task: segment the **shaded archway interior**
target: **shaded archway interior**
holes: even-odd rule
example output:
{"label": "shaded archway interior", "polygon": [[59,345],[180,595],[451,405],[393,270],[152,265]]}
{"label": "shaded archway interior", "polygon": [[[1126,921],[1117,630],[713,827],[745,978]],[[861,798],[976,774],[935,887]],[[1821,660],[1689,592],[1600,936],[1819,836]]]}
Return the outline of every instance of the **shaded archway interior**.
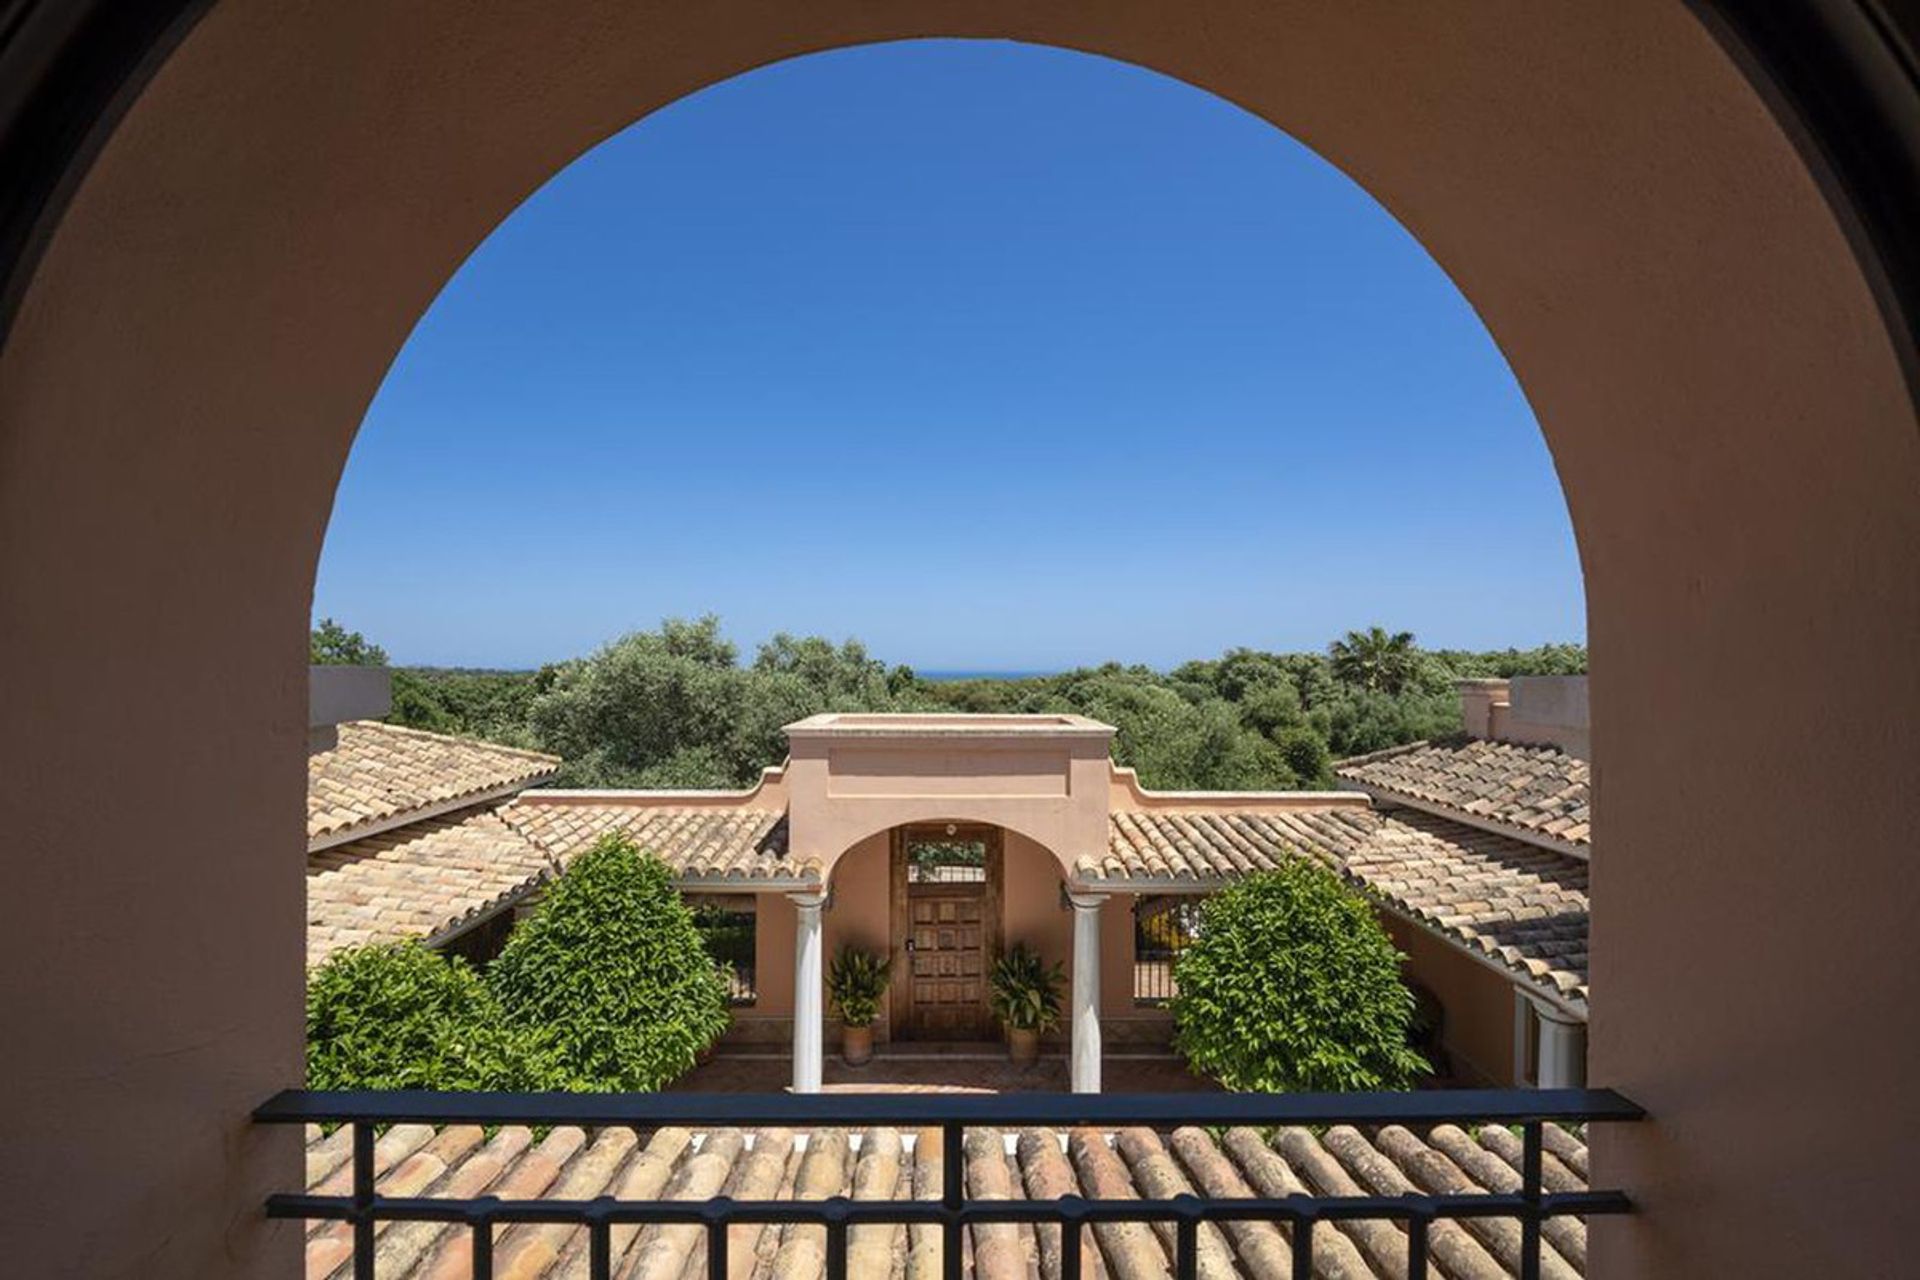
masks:
{"label": "shaded archway interior", "polygon": [[[1903,1155],[1893,1137],[1915,1114],[1897,1054],[1858,1053],[1822,1112],[1799,1105],[1842,1047],[1881,1043],[1888,1015],[1920,997],[1902,939],[1920,892],[1896,861],[1910,842],[1910,760],[1920,756],[1920,435],[1874,295],[1794,147],[1728,59],[1676,1],[1585,7],[1130,3],[1038,10],[1006,0],[790,6],[463,5],[425,0],[362,22],[279,0],[231,0],[207,16],[134,105],[71,201],[0,357],[0,658],[16,673],[4,814],[19,839],[15,954],[36,956],[37,983],[9,991],[9,1018],[38,1030],[39,1055],[12,1063],[19,1121],[2,1193],[35,1229],[23,1257],[42,1274],[293,1274],[298,1234],[258,1222],[255,1207],[297,1164],[290,1142],[246,1127],[247,1108],[300,1076],[300,808],[306,619],[320,538],[355,425],[407,330],[469,250],[550,173],[636,117],[716,80],[780,58],[860,42],[933,35],[1021,38],[1135,61],[1215,92],[1284,127],[1356,178],[1413,231],[1471,299],[1512,363],[1549,438],[1578,535],[1588,589],[1597,795],[1593,1076],[1648,1105],[1657,1122],[1595,1151],[1609,1181],[1632,1188],[1642,1212],[1594,1231],[1596,1275],[1774,1274],[1846,1254],[1864,1271],[1898,1269]],[[1809,801],[1809,762],[1850,782],[1844,804]],[[1792,1216],[1789,1238],[1749,1229]],[[1771,946],[1780,929],[1818,949]]]}

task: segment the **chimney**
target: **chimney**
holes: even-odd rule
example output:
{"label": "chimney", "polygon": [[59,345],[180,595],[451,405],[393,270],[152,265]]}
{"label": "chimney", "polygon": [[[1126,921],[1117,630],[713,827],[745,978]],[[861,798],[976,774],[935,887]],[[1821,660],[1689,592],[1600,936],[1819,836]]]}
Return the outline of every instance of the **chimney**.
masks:
{"label": "chimney", "polygon": [[1509,681],[1502,678],[1475,678],[1457,681],[1457,686],[1461,699],[1464,729],[1468,736],[1479,739],[1498,738],[1509,704]]}
{"label": "chimney", "polygon": [[1509,694],[1510,712],[1504,716],[1504,728],[1496,721],[1496,737],[1533,745],[1553,745],[1580,759],[1590,759],[1590,721],[1587,676],[1514,677]]}
{"label": "chimney", "polygon": [[346,721],[384,718],[391,709],[390,674],[388,668],[335,665],[312,665],[310,669],[309,696],[309,755],[332,749],[337,745],[337,725]]}

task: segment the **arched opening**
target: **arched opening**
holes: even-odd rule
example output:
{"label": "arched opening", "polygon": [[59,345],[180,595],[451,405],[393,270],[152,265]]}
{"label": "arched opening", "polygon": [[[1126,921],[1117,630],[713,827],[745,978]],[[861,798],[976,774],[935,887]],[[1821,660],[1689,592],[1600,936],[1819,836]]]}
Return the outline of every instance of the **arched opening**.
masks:
{"label": "arched opening", "polygon": [[[1655,1124],[1596,1153],[1639,1200],[1639,1217],[1595,1233],[1598,1274],[1764,1273],[1849,1256],[1865,1271],[1898,1267],[1899,1119],[1912,1113],[1896,1054],[1861,1054],[1836,1112],[1803,1105],[1838,1045],[1877,1045],[1917,979],[1899,946],[1916,891],[1897,868],[1920,688],[1904,660],[1919,636],[1920,449],[1897,349],[1846,238],[1782,128],[1683,5],[1436,13],[1302,6],[1210,14],[1137,6],[1037,15],[1020,6],[817,6],[781,12],[600,10],[563,23],[546,6],[486,15],[416,4],[377,33],[318,12],[234,4],[215,8],[136,101],[64,213],[0,357],[0,419],[9,423],[0,533],[9,669],[32,673],[15,702],[13,817],[41,853],[23,864],[15,947],[60,958],[15,1005],[22,1023],[49,1029],[20,1089],[22,1160],[89,1180],[91,1207],[37,1178],[16,1205],[42,1226],[33,1261],[50,1271],[257,1272],[289,1263],[295,1241],[251,1216],[293,1163],[287,1142],[245,1130],[246,1108],[298,1075],[299,873],[257,854],[298,845],[305,607],[330,495],[356,421],[393,350],[449,272],[508,208],[583,148],[659,104],[745,68],[812,49],[921,34],[1011,36],[1108,53],[1200,84],[1291,130],[1360,179],[1408,224],[1474,300],[1535,403],[1567,489],[1588,580],[1601,841],[1621,856],[1596,882],[1595,1073],[1652,1108]],[[1818,937],[1826,965],[1752,939],[1756,919]],[[1846,805],[1807,803],[1807,760],[1851,781]],[[1791,1214],[1806,1230],[1771,1240],[1751,1224]],[[99,1205],[120,1225],[110,1240],[87,1232]],[[1822,893],[1805,891],[1809,852],[1822,855]],[[1836,989],[1823,973],[1877,975]],[[167,1157],[126,1162],[127,1143]]]}

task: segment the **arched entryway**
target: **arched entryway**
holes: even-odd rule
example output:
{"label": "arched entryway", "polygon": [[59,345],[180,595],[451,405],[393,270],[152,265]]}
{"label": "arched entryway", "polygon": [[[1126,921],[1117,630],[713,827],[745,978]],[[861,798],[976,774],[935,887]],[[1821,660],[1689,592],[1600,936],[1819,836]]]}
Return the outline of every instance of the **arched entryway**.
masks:
{"label": "arched entryway", "polygon": [[[1205,87],[1288,129],[1359,179],[1406,222],[1476,304],[1532,399],[1567,491],[1589,585],[1597,803],[1592,1074],[1649,1106],[1655,1122],[1596,1151],[1609,1181],[1632,1189],[1642,1212],[1594,1231],[1596,1275],[1806,1272],[1843,1253],[1861,1273],[1897,1270],[1909,1092],[1887,1019],[1920,997],[1906,934],[1920,891],[1904,869],[1912,760],[1920,757],[1920,433],[1876,286],[1788,135],[1722,48],[1679,0],[1597,6],[918,3],[670,6],[416,3],[344,18],[335,7],[229,0],[214,7],[134,101],[55,227],[0,355],[0,659],[10,673],[6,819],[16,853],[8,1017],[38,1048],[9,1067],[17,1109],[5,1195],[27,1243],[12,1255],[39,1274],[292,1274],[296,1234],[258,1219],[260,1197],[292,1176],[292,1139],[247,1128],[247,1108],[300,1075],[300,899],[299,830],[307,604],[330,495],[362,408],[409,327],[460,259],[531,189],[587,146],[673,98],[767,61],[842,44],[934,34],[1028,39],[1130,59]],[[1791,1235],[1751,1230],[1763,1217],[1796,1222]]]}

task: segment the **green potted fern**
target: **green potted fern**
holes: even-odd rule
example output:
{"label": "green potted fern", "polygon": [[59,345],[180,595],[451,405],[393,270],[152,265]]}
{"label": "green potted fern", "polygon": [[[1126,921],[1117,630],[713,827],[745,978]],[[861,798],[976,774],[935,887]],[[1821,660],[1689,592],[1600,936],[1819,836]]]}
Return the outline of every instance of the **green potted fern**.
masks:
{"label": "green potted fern", "polygon": [[1057,962],[1050,965],[1024,943],[1017,943],[996,962],[990,976],[990,1007],[1007,1032],[1011,1060],[1016,1065],[1029,1066],[1038,1060],[1040,1035],[1060,1026],[1061,989],[1064,983],[1064,968]]}
{"label": "green potted fern", "polygon": [[849,1066],[860,1066],[872,1059],[873,1029],[889,980],[890,962],[869,951],[856,947],[843,947],[831,962],[827,988],[842,1020],[842,1057]]}

